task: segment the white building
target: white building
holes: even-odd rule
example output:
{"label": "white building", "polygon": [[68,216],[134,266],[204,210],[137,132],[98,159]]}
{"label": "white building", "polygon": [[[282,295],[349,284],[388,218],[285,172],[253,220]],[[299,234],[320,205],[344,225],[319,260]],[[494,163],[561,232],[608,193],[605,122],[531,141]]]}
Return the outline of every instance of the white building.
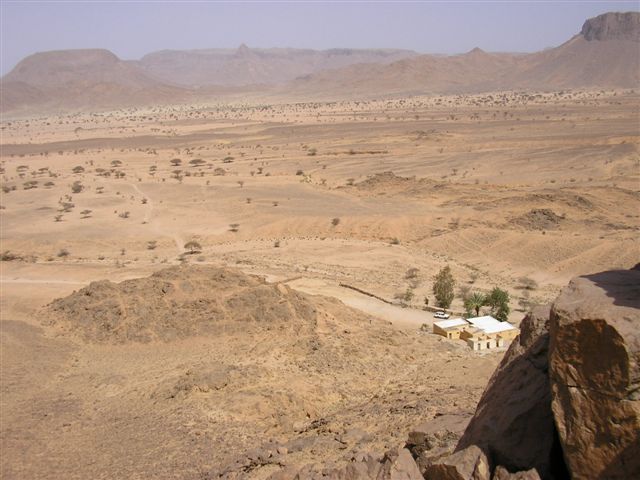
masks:
{"label": "white building", "polygon": [[502,322],[490,316],[482,316],[467,319],[457,318],[434,322],[433,328],[433,332],[450,339],[461,339],[465,340],[472,350],[482,350],[505,346],[505,342],[509,342],[515,338],[519,333],[519,329],[506,322]]}

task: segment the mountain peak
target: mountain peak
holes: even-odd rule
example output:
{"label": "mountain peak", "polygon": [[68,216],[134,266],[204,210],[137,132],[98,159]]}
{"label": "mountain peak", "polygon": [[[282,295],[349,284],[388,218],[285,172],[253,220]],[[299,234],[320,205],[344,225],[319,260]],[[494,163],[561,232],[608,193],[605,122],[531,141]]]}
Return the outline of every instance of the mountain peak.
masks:
{"label": "mountain peak", "polygon": [[476,47],[474,48],[468,52],[467,51],[467,55],[475,55],[486,54],[486,52],[482,49],[478,47]]}
{"label": "mountain peak", "polygon": [[640,12],[610,12],[588,19],[583,25],[581,33],[587,41],[597,40],[609,40],[616,39],[640,41]]}

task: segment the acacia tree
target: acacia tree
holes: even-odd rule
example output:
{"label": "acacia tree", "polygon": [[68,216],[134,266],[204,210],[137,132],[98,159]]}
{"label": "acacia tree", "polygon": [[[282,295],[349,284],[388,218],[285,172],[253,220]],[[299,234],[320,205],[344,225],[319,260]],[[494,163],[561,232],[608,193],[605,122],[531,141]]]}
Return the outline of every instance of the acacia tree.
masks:
{"label": "acacia tree", "polygon": [[510,312],[509,301],[509,293],[497,287],[494,287],[487,297],[486,300],[486,304],[491,307],[491,311],[495,318],[501,321],[507,321]]}
{"label": "acacia tree", "polygon": [[200,252],[202,249],[201,245],[200,245],[197,241],[193,240],[186,243],[185,242],[184,248],[189,250],[189,253],[193,254],[196,253]]}
{"label": "acacia tree", "polygon": [[438,306],[442,308],[448,308],[453,300],[455,283],[450,267],[448,265],[443,268],[440,271],[435,277],[433,288],[433,292]]}

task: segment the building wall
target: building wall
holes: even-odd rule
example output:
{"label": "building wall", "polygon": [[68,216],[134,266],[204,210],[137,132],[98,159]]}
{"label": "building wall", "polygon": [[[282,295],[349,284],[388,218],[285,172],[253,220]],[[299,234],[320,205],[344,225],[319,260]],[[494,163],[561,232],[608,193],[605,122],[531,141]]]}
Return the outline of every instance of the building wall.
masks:
{"label": "building wall", "polygon": [[444,329],[434,324],[433,327],[433,333],[440,335],[446,338],[454,339],[458,339],[461,337],[462,327],[453,327],[448,329]]}
{"label": "building wall", "polygon": [[468,346],[475,351],[479,351],[503,347],[507,342],[511,342],[519,333],[518,329],[511,330],[492,334],[487,334],[477,330],[471,331],[464,326],[454,327],[447,329],[441,328],[433,324],[433,333],[437,334],[449,339],[460,339],[465,340]]}

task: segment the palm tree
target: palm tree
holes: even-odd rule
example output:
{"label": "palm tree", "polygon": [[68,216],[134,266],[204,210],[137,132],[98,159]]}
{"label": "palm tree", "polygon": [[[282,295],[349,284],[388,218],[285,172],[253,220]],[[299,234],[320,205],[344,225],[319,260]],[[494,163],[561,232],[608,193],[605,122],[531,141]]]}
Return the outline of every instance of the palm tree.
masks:
{"label": "palm tree", "polygon": [[475,310],[476,316],[479,316],[480,308],[486,304],[486,296],[478,292],[474,292],[465,300],[464,305],[467,312],[472,312],[470,311]]}

